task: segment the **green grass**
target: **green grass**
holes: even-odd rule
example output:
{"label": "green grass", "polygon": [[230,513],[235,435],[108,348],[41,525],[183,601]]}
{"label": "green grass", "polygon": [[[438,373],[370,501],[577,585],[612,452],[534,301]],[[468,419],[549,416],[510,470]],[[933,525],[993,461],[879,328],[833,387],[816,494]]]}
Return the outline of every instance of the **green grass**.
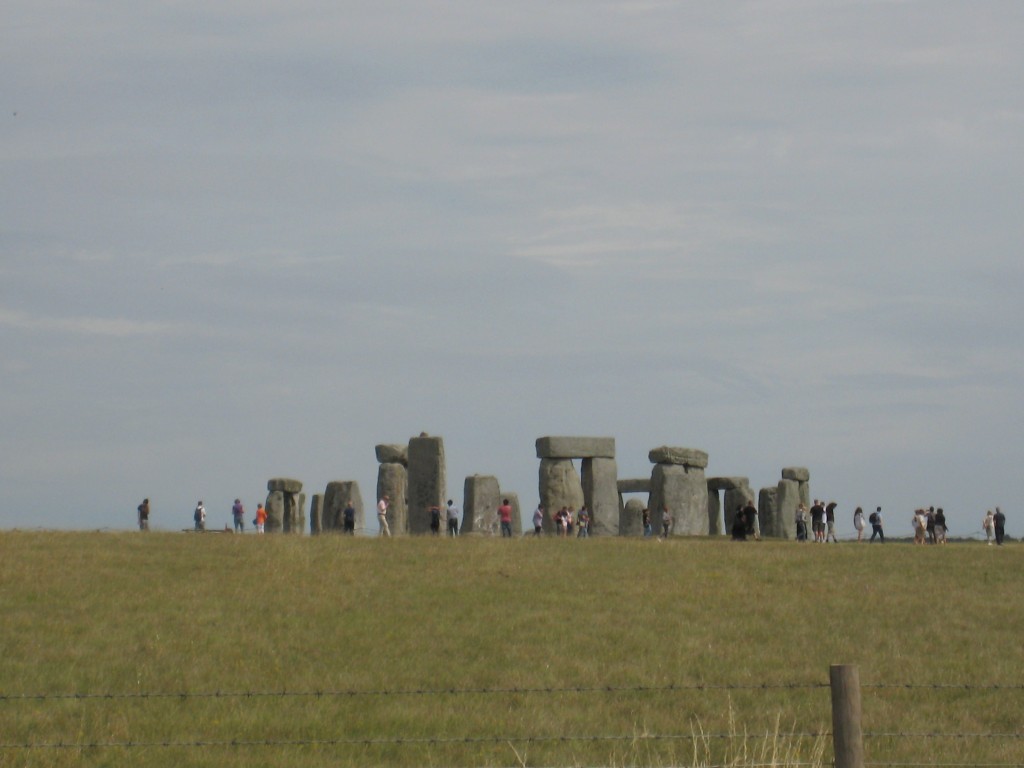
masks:
{"label": "green grass", "polygon": [[[964,543],[942,547],[695,540],[370,539],[172,534],[0,533],[0,694],[390,691],[387,695],[255,696],[0,700],[0,743],[144,743],[133,747],[0,749],[0,766],[96,765],[275,766],[396,765],[480,766],[829,764],[831,740],[790,735],[831,730],[828,677],[830,663],[859,665],[866,733],[1014,733],[1024,731],[1024,692],[985,689],[988,684],[1024,684],[1024,598],[1021,593],[1024,547]],[[865,751],[872,762],[1024,762],[1024,740],[1004,738],[867,738]],[[682,690],[601,690],[412,694],[416,690],[646,688],[671,685]],[[969,689],[872,687],[901,684],[967,684]],[[233,740],[313,743],[222,745]],[[212,746],[161,746],[216,741]]]}

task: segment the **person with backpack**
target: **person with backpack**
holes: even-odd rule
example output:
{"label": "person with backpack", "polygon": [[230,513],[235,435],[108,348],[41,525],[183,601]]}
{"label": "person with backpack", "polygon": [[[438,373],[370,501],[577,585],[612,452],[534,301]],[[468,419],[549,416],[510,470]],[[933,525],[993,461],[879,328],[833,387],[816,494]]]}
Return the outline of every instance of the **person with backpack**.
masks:
{"label": "person with backpack", "polygon": [[205,531],[206,510],[202,500],[199,500],[194,511],[194,531]]}
{"label": "person with backpack", "polygon": [[148,497],[138,506],[138,524],[140,531],[149,531],[149,526],[150,506]]}
{"label": "person with backpack", "polygon": [[879,506],[869,517],[869,522],[872,527],[872,534],[869,543],[874,541],[876,537],[879,537],[881,543],[884,543],[884,536],[882,524],[882,508]]}

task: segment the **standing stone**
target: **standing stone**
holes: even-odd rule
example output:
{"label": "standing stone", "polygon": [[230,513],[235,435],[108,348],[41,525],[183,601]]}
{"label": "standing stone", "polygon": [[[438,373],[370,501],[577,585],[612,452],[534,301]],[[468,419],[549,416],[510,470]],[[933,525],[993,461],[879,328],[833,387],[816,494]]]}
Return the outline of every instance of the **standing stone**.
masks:
{"label": "standing stone", "polygon": [[271,490],[268,494],[265,505],[265,509],[267,516],[265,524],[265,533],[271,533],[281,532],[283,528],[285,500],[284,499],[285,494],[281,491]]}
{"label": "standing stone", "polygon": [[385,494],[389,496],[390,502],[387,517],[389,527],[393,535],[398,535],[408,530],[407,519],[407,491],[408,475],[406,467],[399,463],[382,463],[378,469],[378,476],[376,488],[376,497],[373,501],[374,508],[373,519],[376,523],[376,504]]}
{"label": "standing stone", "polygon": [[799,485],[799,494],[800,502],[803,504],[809,509],[811,505],[811,498],[809,486],[809,482],[803,480]]}
{"label": "standing stone", "polygon": [[423,435],[410,439],[408,447],[408,522],[407,531],[414,534],[430,533],[430,517],[429,508],[434,504],[444,509],[446,505],[446,471],[444,447],[442,438]]}
{"label": "standing stone", "polygon": [[709,535],[721,535],[723,532],[723,524],[721,502],[719,492],[709,480],[708,485],[708,517]]}
{"label": "standing stone", "polygon": [[496,535],[498,531],[497,510],[501,503],[500,486],[497,478],[489,475],[474,475],[464,478],[464,506],[461,533],[465,534],[474,533],[486,535]]}
{"label": "standing stone", "polygon": [[305,504],[306,494],[302,493],[284,493],[284,515],[282,532],[286,533],[300,535],[304,534],[305,524]]}
{"label": "standing stone", "polygon": [[[652,470],[650,504],[652,523],[656,530],[660,529],[663,506],[667,505],[670,513],[676,520],[671,532],[677,535],[709,535],[708,506],[708,489],[703,467],[681,464],[657,463]],[[657,449],[680,452],[692,449]]]}
{"label": "standing stone", "polygon": [[761,519],[762,530],[763,536],[778,538],[785,538],[785,530],[778,512],[778,487],[766,487],[759,490],[758,505],[759,515]]}
{"label": "standing stone", "polygon": [[800,501],[800,482],[795,480],[783,479],[778,482],[776,497],[776,517],[775,528],[778,536],[788,539],[795,539],[795,513]]}
{"label": "standing stone", "polygon": [[619,499],[616,461],[612,458],[584,458],[581,463],[582,478],[581,483],[585,503],[590,513],[592,522],[591,531],[595,536],[616,535],[619,527]]}
{"label": "standing stone", "polygon": [[358,483],[354,481],[333,481],[327,484],[324,497],[323,517],[324,521],[323,526],[324,531],[340,532],[344,531],[344,510],[349,500],[353,501],[353,506],[355,510],[355,530],[363,530],[365,525],[364,507]]}
{"label": "standing stone", "polygon": [[731,532],[734,521],[737,507],[745,507],[747,503],[753,500],[753,494],[748,483],[747,478],[742,478],[743,483],[738,483],[733,487],[725,490],[723,498],[725,530]]}
{"label": "standing stone", "polygon": [[563,506],[571,507],[578,511],[584,503],[584,494],[580,478],[571,459],[545,459],[540,460],[539,473],[539,497],[545,512],[543,531],[550,533],[555,529],[551,517]]}
{"label": "standing stone", "polygon": [[310,513],[310,534],[317,535],[324,531],[323,510],[323,494],[313,494],[311,498]]}
{"label": "standing stone", "polygon": [[619,536],[643,536],[642,512],[645,505],[640,499],[632,498],[625,502],[624,507],[619,523]]}

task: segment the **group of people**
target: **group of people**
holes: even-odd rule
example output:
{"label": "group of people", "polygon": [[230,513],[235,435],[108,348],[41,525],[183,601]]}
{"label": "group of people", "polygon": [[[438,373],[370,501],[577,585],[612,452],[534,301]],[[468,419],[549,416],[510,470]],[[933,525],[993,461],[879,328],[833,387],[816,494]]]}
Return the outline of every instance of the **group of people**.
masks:
{"label": "group of people", "polygon": [[983,531],[985,532],[987,543],[991,546],[994,540],[995,544],[1002,545],[1005,537],[1005,516],[999,507],[995,507],[995,512],[988,510],[982,522]]}
{"label": "group of people", "polygon": [[933,544],[945,544],[947,540],[947,531],[945,515],[943,509],[932,506],[927,509],[919,508],[915,510],[911,522],[914,532],[914,543],[922,545],[926,543]]}
{"label": "group of people", "polygon": [[[231,509],[234,531],[240,533],[244,532],[245,526],[245,510],[241,500],[236,498]],[[137,507],[137,520],[140,531],[148,531],[151,512],[150,500],[146,497]],[[198,532],[206,531],[207,511],[203,501],[199,499],[193,512],[193,529]],[[264,534],[267,513],[262,504],[258,504],[255,516],[252,522],[258,534]]]}

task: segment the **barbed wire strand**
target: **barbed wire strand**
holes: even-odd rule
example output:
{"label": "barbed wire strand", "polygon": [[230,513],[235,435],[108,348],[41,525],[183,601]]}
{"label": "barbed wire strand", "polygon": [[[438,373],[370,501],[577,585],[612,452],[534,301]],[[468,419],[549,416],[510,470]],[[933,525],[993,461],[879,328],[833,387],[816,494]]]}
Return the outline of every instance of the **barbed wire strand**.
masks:
{"label": "barbed wire strand", "polygon": [[[609,741],[689,741],[763,738],[764,734],[708,733],[692,734],[643,734],[532,736],[448,737],[400,738],[343,738],[321,739],[250,739],[175,741],[168,740],[158,741],[62,742],[29,742],[0,744],[0,750],[134,748],[239,747],[262,746],[433,746],[458,744],[536,743],[604,742]],[[790,738],[813,739],[831,736],[828,732],[787,733]]]}
{"label": "barbed wire strand", "polygon": [[0,702],[34,700],[147,699],[174,698],[179,699],[212,698],[303,697],[317,698],[328,697],[477,695],[542,694],[576,693],[673,692],[728,690],[767,690],[828,689],[829,683],[763,683],[759,684],[671,684],[660,686],[578,686],[467,688],[407,689],[353,689],[298,691],[253,691],[105,692],[37,693],[0,694]]}

